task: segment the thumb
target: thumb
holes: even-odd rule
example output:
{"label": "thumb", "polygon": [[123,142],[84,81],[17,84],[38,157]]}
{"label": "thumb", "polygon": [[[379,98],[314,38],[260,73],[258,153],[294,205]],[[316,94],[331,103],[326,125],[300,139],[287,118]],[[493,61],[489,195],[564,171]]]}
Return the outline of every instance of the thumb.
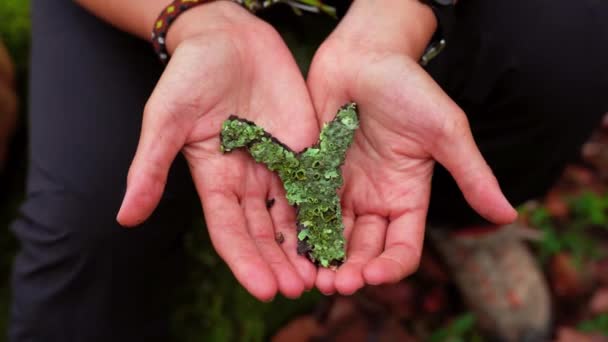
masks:
{"label": "thumb", "polygon": [[451,128],[439,139],[437,139],[431,152],[434,158],[446,168],[454,178],[468,203],[484,218],[497,224],[509,224],[517,218],[517,213],[505,197],[500,188],[497,180],[477,147],[464,114],[460,113]]}
{"label": "thumb", "polygon": [[165,187],[169,169],[174,159],[185,143],[185,134],[179,128],[179,123],[175,121],[175,116],[169,113],[156,110],[149,103],[144,112],[144,118],[139,142],[136,153],[129,170],[127,181],[127,189],[121,207],[117,216],[117,220],[121,225],[131,227],[139,224],[149,217],[158,204]]}

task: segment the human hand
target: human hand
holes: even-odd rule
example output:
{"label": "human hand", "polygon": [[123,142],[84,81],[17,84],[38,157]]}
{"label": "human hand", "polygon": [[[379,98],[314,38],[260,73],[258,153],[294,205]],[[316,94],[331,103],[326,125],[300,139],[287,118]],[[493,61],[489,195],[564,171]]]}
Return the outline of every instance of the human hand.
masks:
{"label": "human hand", "polygon": [[512,222],[517,214],[500,191],[497,181],[476,146],[465,115],[420,66],[418,61],[436,26],[435,19],[430,9],[416,0],[386,0],[381,7],[368,0],[356,0],[342,22],[320,48],[313,60],[308,79],[308,85],[320,122],[328,122],[338,106],[349,101],[358,102],[360,110],[360,126],[342,169],[345,181],[341,195],[347,243],[347,261],[335,272],[325,269],[318,270],[316,285],[323,293],[351,294],[366,284],[378,284],[396,282],[415,271],[421,255],[434,161],[438,161],[451,172],[469,204],[484,217],[499,224]]}
{"label": "human hand", "polygon": [[[208,229],[213,245],[242,285],[253,295],[261,300],[270,300],[278,291],[290,298],[298,297],[305,289],[313,287],[317,270],[307,259],[296,254],[295,211],[288,204],[278,177],[240,151],[222,156],[219,137],[222,122],[232,113],[254,121],[295,150],[300,150],[314,143],[318,136],[318,125],[304,80],[289,51],[273,28],[233,3],[220,1],[198,6],[183,14],[169,31],[167,42],[172,58],[146,105],[139,145],[129,172],[127,191],[117,219],[124,226],[134,226],[145,220],[157,205],[164,189],[169,168],[177,153],[182,151],[186,159],[204,210]],[[275,242],[275,231],[284,235],[284,244]],[[277,200],[271,211],[267,209],[266,202],[270,198]]]}

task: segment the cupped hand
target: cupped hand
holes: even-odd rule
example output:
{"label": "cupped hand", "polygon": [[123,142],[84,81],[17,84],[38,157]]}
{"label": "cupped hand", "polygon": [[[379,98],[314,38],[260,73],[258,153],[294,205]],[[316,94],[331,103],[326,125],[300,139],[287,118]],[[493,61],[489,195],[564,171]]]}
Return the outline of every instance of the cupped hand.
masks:
{"label": "cupped hand", "polygon": [[[214,2],[191,9],[176,21],[167,38],[172,57],[145,108],[141,135],[137,151],[129,171],[127,191],[117,219],[124,226],[134,226],[145,220],[156,207],[162,195],[170,165],[180,151],[184,154],[204,209],[208,230],[214,247],[231,269],[238,280],[251,294],[262,300],[271,300],[278,291],[290,298],[298,297],[304,290],[313,286],[317,270],[310,262],[296,253],[295,211],[287,204],[279,178],[241,151],[223,155],[219,147],[219,134],[222,122],[232,113],[254,121],[296,151],[314,143],[318,136],[318,124],[304,80],[287,48],[278,34],[268,25],[234,4],[227,2]],[[275,241],[275,233],[281,233],[285,239],[281,245]],[[266,201],[272,198],[277,201],[271,210],[267,208]]]}
{"label": "cupped hand", "polygon": [[[355,1],[349,12],[329,38],[321,46],[313,60],[308,79],[308,86],[321,123],[329,121],[339,106],[348,101],[358,102],[360,110],[360,126],[343,167],[345,182],[341,194],[347,243],[347,261],[335,272],[325,269],[318,272],[316,284],[321,291],[328,294],[337,291],[343,294],[351,294],[366,284],[379,284],[396,282],[415,271],[421,255],[434,161],[437,161],[447,168],[455,179],[469,204],[484,217],[496,223],[508,223],[515,219],[516,213],[503,195],[496,180],[475,144],[465,114],[442,90],[417,62],[434,28],[434,23],[425,32],[422,23],[426,19],[434,21],[433,12],[416,0],[390,0],[381,7],[367,1]],[[407,26],[413,22],[418,26]]]}

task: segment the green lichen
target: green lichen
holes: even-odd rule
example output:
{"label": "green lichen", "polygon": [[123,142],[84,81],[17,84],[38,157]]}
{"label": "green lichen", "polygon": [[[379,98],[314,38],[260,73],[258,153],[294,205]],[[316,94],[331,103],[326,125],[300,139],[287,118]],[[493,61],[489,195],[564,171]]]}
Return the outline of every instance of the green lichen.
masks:
{"label": "green lichen", "polygon": [[288,202],[297,208],[297,224],[299,243],[298,252],[307,256],[313,261],[324,267],[341,264],[345,257],[345,245],[340,201],[336,191],[342,186],[343,180],[340,169],[358,126],[358,116],[356,103],[351,103],[342,107],[337,113],[335,119],[323,126],[318,143],[297,154],[252,122],[232,116],[223,123],[221,134],[221,151],[226,152],[245,147],[255,161],[266,165],[268,169],[278,174],[283,183]]}

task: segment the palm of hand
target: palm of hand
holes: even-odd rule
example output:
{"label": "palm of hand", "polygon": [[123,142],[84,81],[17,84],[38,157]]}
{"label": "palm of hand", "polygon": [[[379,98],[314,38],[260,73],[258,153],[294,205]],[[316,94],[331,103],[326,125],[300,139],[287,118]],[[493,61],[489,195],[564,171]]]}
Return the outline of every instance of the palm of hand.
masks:
{"label": "palm of hand", "polygon": [[[313,286],[316,270],[308,260],[296,254],[295,214],[286,201],[280,181],[262,165],[257,164],[243,153],[238,152],[224,157],[219,150],[219,135],[221,124],[229,115],[237,113],[242,117],[258,122],[294,149],[299,150],[315,142],[318,135],[318,126],[304,81],[288,50],[273,29],[260,21],[237,35],[214,31],[183,43],[176,49],[171,61],[146,106],[140,144],[129,173],[128,188],[118,220],[125,225],[135,225],[147,218],[160,199],[166,180],[168,168],[180,149],[185,155],[205,212],[208,230],[214,246],[238,279],[253,295],[263,300],[272,299],[278,290],[288,297],[298,297],[305,288]],[[269,211],[265,204],[269,198],[277,199],[273,209]],[[285,241],[281,246],[274,240],[277,232],[282,233]],[[296,125],[293,121],[293,116],[299,118]]]}
{"label": "palm of hand", "polygon": [[344,247],[343,224],[340,201],[336,192],[343,182],[339,168],[343,164],[346,152],[352,141],[358,122],[357,108],[355,104],[348,104],[341,108],[334,119],[323,127],[317,144],[297,153],[287,148],[263,129],[252,122],[235,117],[225,121],[222,127],[221,144],[223,151],[230,152],[236,149],[246,149],[257,162],[265,164],[269,170],[277,173],[285,188],[288,202],[297,208],[298,242],[298,254],[307,255],[311,261],[321,264],[323,267],[336,266],[342,263],[344,256]]}
{"label": "palm of hand", "polygon": [[[502,196],[495,180],[476,147],[469,130],[465,115],[441,90],[416,62],[402,55],[389,53],[380,56],[371,54],[349,54],[329,41],[315,57],[308,82],[318,113],[326,113],[326,107],[351,100],[360,104],[360,127],[344,166],[345,184],[341,195],[348,243],[347,261],[336,273],[326,270],[319,270],[316,284],[322,292],[330,293],[336,290],[344,294],[352,293],[367,283],[376,284],[395,282],[414,272],[421,254],[434,160],[438,160],[453,174],[470,204],[491,220],[508,222],[514,218],[514,211]],[[334,56],[353,56],[351,60],[335,63]]]}

